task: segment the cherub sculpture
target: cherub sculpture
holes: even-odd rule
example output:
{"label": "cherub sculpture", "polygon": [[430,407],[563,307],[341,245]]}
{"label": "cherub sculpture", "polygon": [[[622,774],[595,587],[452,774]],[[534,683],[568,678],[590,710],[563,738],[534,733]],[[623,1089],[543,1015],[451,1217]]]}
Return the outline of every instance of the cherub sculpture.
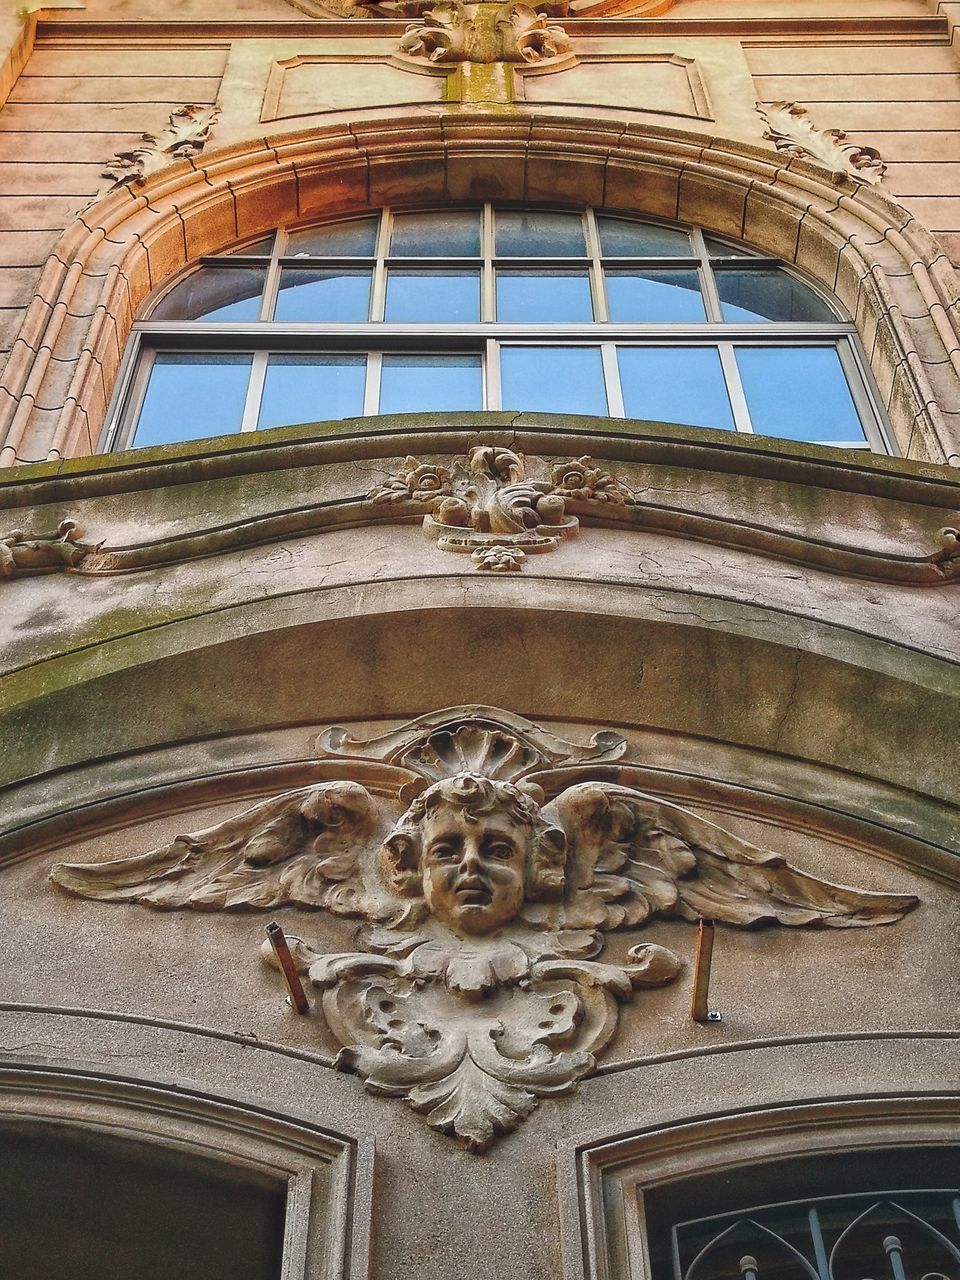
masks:
{"label": "cherub sculpture", "polygon": [[597,962],[608,930],[639,927],[654,916],[716,920],[741,927],[766,922],[786,925],[861,926],[895,922],[918,901],[905,895],[863,892],[818,880],[683,809],[623,784],[624,739],[599,733],[587,747],[575,747],[508,713],[473,707],[438,713],[369,743],[350,742],[342,730],[330,730],[317,741],[328,765],[335,757],[377,786],[346,779],[327,781],[271,798],[207,830],[179,838],[153,853],[90,866],[60,864],[51,879],[72,894],[166,909],[263,910],[285,907],[317,908],[362,919],[355,952],[326,954],[293,937],[294,962],[321,994],[323,1016],[342,1048],[335,1065],[359,1074],[371,1092],[401,1097],[438,1129],[480,1152],[526,1117],[542,1097],[573,1090],[617,1031],[617,1003],[631,999],[635,988],[666,985],[680,973],[680,960],[662,945],[632,946],[626,965]]}

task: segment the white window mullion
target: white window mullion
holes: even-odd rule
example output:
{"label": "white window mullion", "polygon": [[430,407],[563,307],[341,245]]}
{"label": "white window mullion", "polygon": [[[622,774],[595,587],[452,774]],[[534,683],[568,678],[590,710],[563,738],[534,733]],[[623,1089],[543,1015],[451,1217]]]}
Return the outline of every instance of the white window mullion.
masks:
{"label": "white window mullion", "polygon": [[485,201],[481,215],[481,229],[482,237],[481,244],[483,257],[481,283],[481,322],[494,322],[496,318],[496,296],[493,264],[494,248],[494,218],[492,204]]}
{"label": "white window mullion", "polygon": [[241,433],[255,431],[258,426],[261,402],[269,355],[268,351],[256,351],[253,357],[241,425]]}
{"label": "white window mullion", "polygon": [[626,417],[619,374],[619,369],[616,346],[614,343],[603,343],[601,347],[602,362],[606,391],[608,413],[610,417],[622,418]]}
{"label": "white window mullion", "polygon": [[737,432],[753,434],[753,428],[732,343],[719,343],[718,346],[719,356]]}
{"label": "white window mullion", "polygon": [[380,387],[382,364],[382,354],[376,350],[367,354],[366,376],[362,416],[375,416],[379,411]]}
{"label": "white window mullion", "polygon": [[489,411],[497,411],[502,407],[500,373],[500,345],[494,338],[486,339],[485,348],[484,377],[485,393],[485,408]]}

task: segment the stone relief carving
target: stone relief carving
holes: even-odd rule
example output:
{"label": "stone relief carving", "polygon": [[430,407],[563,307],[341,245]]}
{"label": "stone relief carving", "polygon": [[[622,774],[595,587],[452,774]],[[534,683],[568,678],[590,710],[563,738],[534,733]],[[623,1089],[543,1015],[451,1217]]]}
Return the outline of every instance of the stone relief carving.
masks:
{"label": "stone relief carving", "polygon": [[876,149],[848,142],[845,131],[838,129],[817,129],[812,120],[806,107],[794,102],[777,102],[767,105],[757,104],[757,108],[767,127],[763,137],[774,142],[777,150],[791,156],[812,159],[820,163],[839,177],[852,177],[871,184],[879,184],[887,168]]}
{"label": "stone relief carving", "polygon": [[511,0],[504,4],[483,3],[465,4],[458,0],[438,0],[410,24],[400,42],[398,52],[401,65],[404,59],[419,60],[434,63],[496,63],[558,64],[551,68],[557,71],[575,63],[571,42],[562,27],[551,23],[544,6]]}
{"label": "stone relief carving", "polygon": [[215,107],[184,105],[170,114],[167,127],[157,135],[144,133],[140,144],[129,151],[118,153],[101,175],[114,181],[107,191],[141,182],[167,164],[175,160],[193,158],[201,153],[209,137],[209,133],[217,118]]}
{"label": "stone relief carving", "polygon": [[938,531],[937,538],[941,548],[931,558],[932,563],[947,580],[960,579],[960,529],[953,527],[944,527]]}
{"label": "stone relief carving", "polygon": [[[594,484],[593,498],[602,489],[611,494],[622,488],[621,502],[632,496],[610,476],[590,469],[588,458],[555,467],[549,481],[528,479],[525,460],[515,451],[495,446],[477,446],[463,459],[456,459],[451,470],[424,464],[409,456],[400,470],[370,493],[372,503],[427,502],[431,508],[423,523],[424,531],[444,550],[470,553],[479,568],[520,569],[526,556],[512,554],[553,551],[564,539],[577,535],[580,521],[566,512],[566,496],[574,497],[573,489],[562,489],[565,478],[581,479],[586,486]],[[588,470],[596,480],[582,480]],[[508,552],[511,564],[503,557]]]}
{"label": "stone relief carving", "polygon": [[[840,544],[638,496],[613,474],[587,458],[529,462],[510,449],[484,445],[447,465],[409,458],[368,495],[332,505],[324,502],[122,547],[78,541],[81,532],[76,522],[64,521],[55,535],[32,536],[16,529],[0,537],[0,579],[66,570],[85,576],[103,576],[149,569],[313,533],[342,524],[355,525],[388,513],[403,523],[422,516],[424,532],[444,550],[467,553],[478,570],[502,573],[522,569],[531,553],[550,551],[577,534],[581,522],[692,538],[717,545],[737,547],[837,573],[914,586],[942,587],[960,582],[960,532],[952,525],[936,531],[936,550],[917,556]],[[531,479],[528,469],[545,477]]]}
{"label": "stone relief carving", "polygon": [[79,567],[89,554],[98,548],[78,541],[84,531],[72,520],[64,520],[59,525],[54,536],[28,538],[22,530],[13,530],[0,536],[0,578],[8,579],[56,572]]}
{"label": "stone relief carving", "polygon": [[[511,713],[480,705],[443,710],[365,742],[336,727],[322,733],[315,744],[327,776],[337,768],[344,776],[264,800],[234,817],[145,854],[96,865],[59,864],[50,872],[53,883],[77,896],[168,910],[273,910],[285,907],[316,908],[361,920],[353,952],[333,954],[291,935],[293,961],[318,993],[319,1014],[342,1047],[334,1065],[359,1075],[371,1093],[402,1099],[437,1129],[479,1153],[526,1118],[543,1098],[572,1091],[616,1034],[620,1006],[638,990],[672,983],[682,966],[675,954],[658,944],[632,945],[623,964],[602,961],[607,931],[638,928],[658,916],[689,921],[706,917],[739,927],[763,923],[799,926],[855,927],[895,922],[918,901],[905,895],[863,892],[817,879],[688,811],[628,786],[627,742],[614,732],[597,732],[588,744],[572,744]],[[274,950],[267,942],[262,956],[276,967]]]}

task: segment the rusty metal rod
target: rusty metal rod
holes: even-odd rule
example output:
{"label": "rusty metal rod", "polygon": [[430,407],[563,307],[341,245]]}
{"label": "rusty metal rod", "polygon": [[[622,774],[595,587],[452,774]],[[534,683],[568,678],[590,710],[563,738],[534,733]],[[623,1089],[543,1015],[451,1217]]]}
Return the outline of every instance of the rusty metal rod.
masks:
{"label": "rusty metal rod", "polygon": [[719,1012],[710,1010],[708,1000],[715,927],[713,920],[699,920],[691,1005],[691,1018],[698,1023],[716,1023],[721,1021],[722,1016]]}
{"label": "rusty metal rod", "polygon": [[277,922],[272,922],[266,926],[266,932],[278,961],[288,990],[291,1003],[299,1014],[307,1014],[310,1010],[310,1006],[283,930]]}

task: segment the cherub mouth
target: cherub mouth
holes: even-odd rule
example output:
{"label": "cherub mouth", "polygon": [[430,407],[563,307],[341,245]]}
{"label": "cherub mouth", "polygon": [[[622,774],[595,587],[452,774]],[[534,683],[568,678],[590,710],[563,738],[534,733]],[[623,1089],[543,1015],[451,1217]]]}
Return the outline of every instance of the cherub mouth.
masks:
{"label": "cherub mouth", "polygon": [[467,906],[487,906],[493,898],[487,890],[476,888],[464,888],[456,891],[456,895],[460,903]]}

